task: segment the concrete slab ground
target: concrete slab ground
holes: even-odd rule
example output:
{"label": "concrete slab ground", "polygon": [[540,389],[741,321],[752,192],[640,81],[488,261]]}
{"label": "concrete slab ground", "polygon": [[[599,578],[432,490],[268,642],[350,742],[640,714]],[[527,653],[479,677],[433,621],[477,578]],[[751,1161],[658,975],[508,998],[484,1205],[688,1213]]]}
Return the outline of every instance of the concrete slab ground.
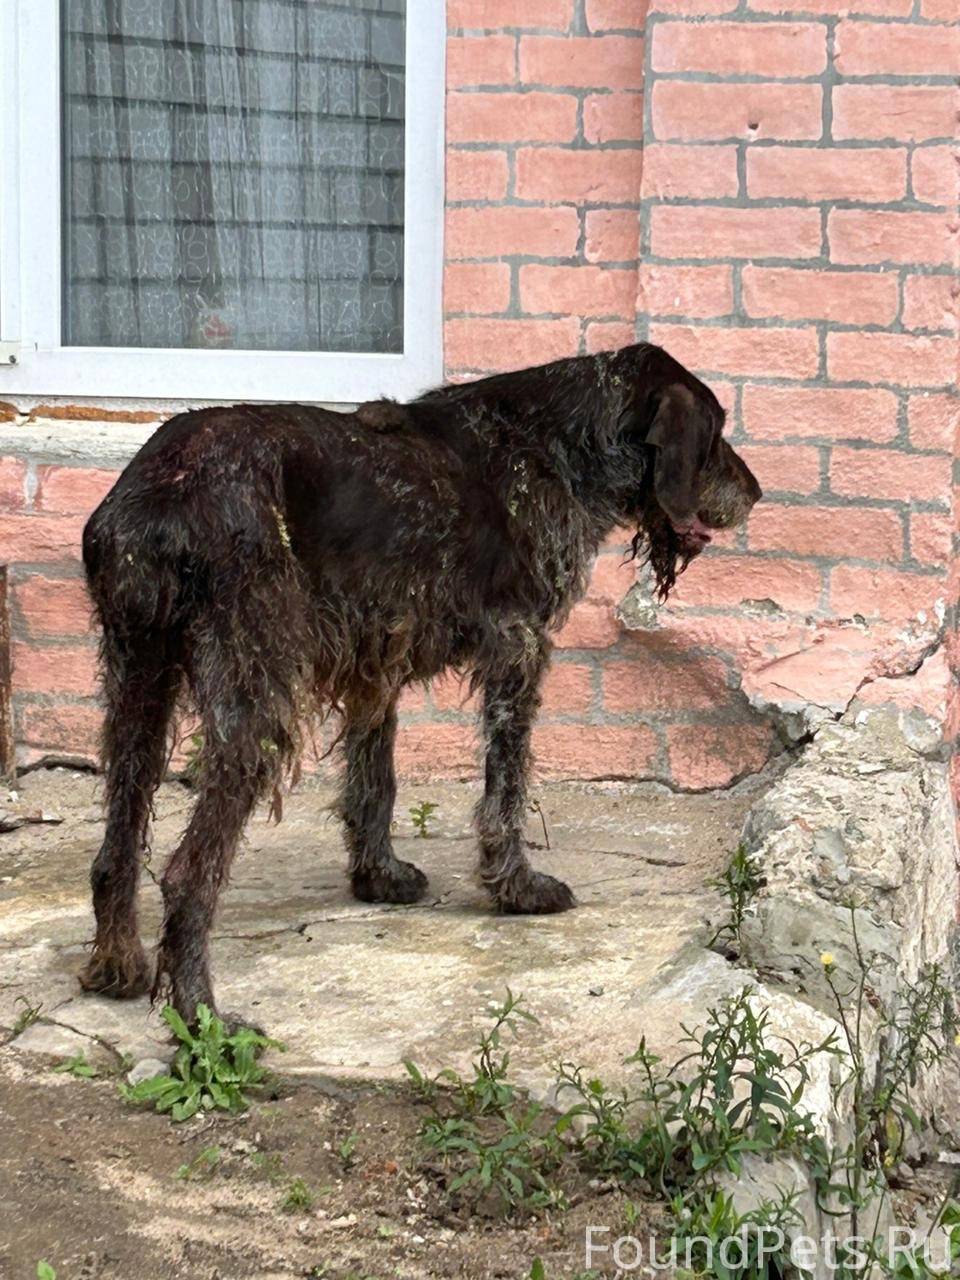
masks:
{"label": "concrete slab ground", "polygon": [[[351,899],[343,872],[344,855],[328,789],[305,789],[288,798],[280,826],[260,812],[251,823],[215,928],[213,959],[220,1007],[249,1015],[288,1046],[277,1065],[284,1075],[395,1078],[407,1056],[430,1069],[467,1063],[487,1006],[509,988],[522,995],[541,1023],[525,1036],[524,1060],[532,1087],[550,1081],[557,1060],[570,1057],[615,1077],[621,1060],[643,1036],[666,1051],[680,1036],[679,1023],[703,1015],[701,992],[722,990],[729,966],[703,947],[705,915],[718,901],[709,884],[735,847],[747,808],[763,787],[757,783],[710,795],[676,795],[655,784],[543,784],[537,790],[551,846],[530,851],[537,865],[570,881],[582,906],[560,917],[516,918],[494,916],[473,879],[475,847],[470,814],[479,792],[470,785],[434,784],[402,789],[397,805],[396,852],[422,865],[431,878],[431,896],[417,907],[370,906]],[[42,1006],[43,1019],[16,1039],[19,1049],[73,1053],[93,1036],[137,1060],[169,1054],[161,1025],[145,998],[125,1004],[80,994],[75,977],[93,932],[86,873],[102,837],[98,778],[57,768],[23,776],[11,811],[41,810],[64,819],[57,825],[31,825],[0,835],[0,1025],[12,1026],[23,1005]],[[158,874],[192,806],[191,792],[169,783],[158,794],[151,871]],[[141,893],[143,937],[154,938],[160,915],[159,889],[148,874]],[[408,808],[426,799],[437,805],[426,840],[416,836]],[[531,811],[527,835],[545,844],[540,817]],[[730,986],[741,986],[745,975],[730,971]]]}

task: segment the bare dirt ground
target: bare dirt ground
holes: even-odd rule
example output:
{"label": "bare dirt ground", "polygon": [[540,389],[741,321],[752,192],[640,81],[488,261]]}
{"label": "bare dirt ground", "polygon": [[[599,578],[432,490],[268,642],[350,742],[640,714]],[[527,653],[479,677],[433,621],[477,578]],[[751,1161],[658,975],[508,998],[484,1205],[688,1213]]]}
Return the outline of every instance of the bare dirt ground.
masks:
{"label": "bare dirt ground", "polygon": [[[343,854],[327,791],[306,789],[288,800],[280,826],[256,816],[218,918],[213,952],[221,1004],[247,1012],[288,1045],[286,1055],[269,1055],[277,1087],[242,1117],[198,1117],[181,1126],[124,1104],[116,1088],[131,1060],[170,1055],[163,1028],[144,1000],[123,1004],[80,995],[74,979],[92,931],[86,876],[102,834],[97,778],[60,769],[27,774],[6,809],[61,819],[0,834],[0,1052],[0,1278],[34,1277],[38,1260],[48,1260],[61,1280],[136,1280],[325,1277],[329,1280],[526,1277],[539,1256],[550,1280],[582,1271],[585,1224],[625,1229],[626,1198],[607,1186],[572,1185],[570,1210],[520,1222],[468,1211],[442,1190],[442,1175],[416,1140],[424,1109],[402,1082],[405,1056],[432,1072],[449,1064],[466,1070],[488,1005],[512,986],[539,1017],[516,1053],[514,1077],[543,1092],[561,1056],[613,1075],[644,1032],[670,1047],[697,1008],[702,972],[726,963],[703,949],[704,917],[716,903],[709,883],[735,846],[750,792],[678,797],[656,786],[598,784],[538,789],[551,846],[531,851],[536,863],[571,880],[582,906],[565,917],[514,919],[494,917],[472,879],[471,786],[433,785],[404,790],[397,805],[397,848],[431,874],[432,895],[415,908],[371,907],[351,900],[342,873]],[[159,870],[190,810],[190,791],[170,783],[159,794],[151,871]],[[153,936],[159,919],[159,893],[149,873],[142,892],[144,937]],[[425,799],[438,805],[427,839],[417,838],[407,810]],[[285,1213],[283,1201],[296,1177],[316,1196],[311,1209]],[[98,1078],[79,1080],[54,1068],[77,1052],[96,1067]],[[186,1180],[177,1171],[213,1147],[217,1159]],[[25,1008],[40,1009],[40,1018],[14,1037],[16,1022]],[[546,844],[540,817],[531,812],[529,838]],[[641,1202],[634,1231],[660,1211]]]}

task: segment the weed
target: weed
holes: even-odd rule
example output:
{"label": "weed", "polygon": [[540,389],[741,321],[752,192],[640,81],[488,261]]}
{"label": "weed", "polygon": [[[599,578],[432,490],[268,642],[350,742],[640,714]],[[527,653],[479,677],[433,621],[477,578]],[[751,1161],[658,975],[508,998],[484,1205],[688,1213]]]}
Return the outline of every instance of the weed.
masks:
{"label": "weed", "polygon": [[88,1079],[96,1078],[98,1074],[97,1068],[87,1062],[84,1053],[81,1052],[71,1058],[65,1059],[53,1069],[58,1073],[68,1073],[77,1078]]}
{"label": "weed", "polygon": [[742,842],[734,852],[722,874],[708,883],[719,891],[729,907],[729,915],[718,927],[707,944],[711,947],[721,941],[739,954],[743,951],[742,928],[753,900],[765,881],[758,861],[755,855],[749,853]]}
{"label": "weed", "polygon": [[211,1146],[204,1149],[188,1163],[180,1165],[176,1172],[176,1177],[182,1181],[204,1180],[210,1177],[216,1170],[221,1160],[221,1152],[218,1146]]}
{"label": "weed", "polygon": [[42,1002],[33,1007],[24,995],[19,995],[14,1002],[15,1007],[22,1004],[23,1007],[15,1018],[12,1029],[12,1037],[16,1037],[36,1022],[40,1015],[43,1007]]}
{"label": "weed", "polygon": [[281,1212],[289,1214],[309,1212],[313,1208],[315,1201],[315,1195],[301,1177],[295,1177],[290,1181],[280,1205]]}
{"label": "weed", "polygon": [[429,825],[433,814],[437,811],[439,806],[435,803],[428,801],[424,801],[416,805],[410,807],[409,812],[414,826],[420,838],[426,838],[429,834]]}
{"label": "weed", "polygon": [[54,1268],[45,1260],[42,1260],[37,1262],[36,1273],[37,1280],[57,1280],[57,1274]]}
{"label": "weed", "polygon": [[347,1137],[338,1147],[338,1154],[345,1170],[349,1170],[352,1166],[354,1162],[354,1154],[359,1138],[358,1133],[352,1132]]}
{"label": "weed", "polygon": [[539,1209],[563,1203],[562,1194],[551,1184],[550,1175],[558,1168],[563,1151],[556,1129],[546,1118],[542,1108],[508,1080],[510,1053],[504,1046],[505,1033],[516,1035],[519,1022],[536,1023],[536,1019],[522,1007],[522,999],[508,992],[503,1004],[490,1010],[494,1025],[481,1036],[470,1080],[447,1068],[434,1079],[426,1078],[413,1063],[405,1063],[408,1073],[432,1111],[419,1132],[425,1146],[439,1155],[453,1176],[448,1183],[448,1191],[495,1196],[506,1211]]}
{"label": "weed", "polygon": [[[753,1209],[741,1214],[735,1208],[732,1196],[718,1190],[692,1201],[679,1194],[671,1204],[674,1220],[674,1246],[685,1270],[697,1276],[715,1276],[722,1280],[777,1280],[794,1270],[787,1241],[790,1229],[802,1225],[803,1220],[796,1206],[796,1193],[782,1193],[777,1200],[765,1200]],[[738,1246],[736,1262],[727,1260],[723,1244],[734,1239]]]}
{"label": "weed", "polygon": [[245,1091],[262,1087],[268,1079],[268,1072],[257,1063],[258,1054],[268,1048],[283,1049],[280,1044],[248,1028],[229,1034],[223,1024],[205,1004],[197,1007],[198,1031],[193,1033],[173,1007],[167,1004],[161,1015],[180,1043],[169,1075],[158,1075],[132,1086],[120,1085],[121,1096],[131,1103],[152,1105],[156,1111],[166,1113],[176,1122],[185,1120],[200,1110],[220,1109],[232,1112],[243,1111],[247,1105]]}

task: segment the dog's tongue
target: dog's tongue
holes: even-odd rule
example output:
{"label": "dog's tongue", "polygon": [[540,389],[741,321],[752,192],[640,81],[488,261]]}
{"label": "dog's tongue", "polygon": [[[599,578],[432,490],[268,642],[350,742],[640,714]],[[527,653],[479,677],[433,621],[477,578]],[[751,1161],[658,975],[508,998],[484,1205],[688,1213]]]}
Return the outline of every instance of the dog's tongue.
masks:
{"label": "dog's tongue", "polygon": [[690,520],[682,522],[672,522],[674,529],[684,540],[702,545],[709,544],[712,540],[712,534],[709,528],[695,515]]}

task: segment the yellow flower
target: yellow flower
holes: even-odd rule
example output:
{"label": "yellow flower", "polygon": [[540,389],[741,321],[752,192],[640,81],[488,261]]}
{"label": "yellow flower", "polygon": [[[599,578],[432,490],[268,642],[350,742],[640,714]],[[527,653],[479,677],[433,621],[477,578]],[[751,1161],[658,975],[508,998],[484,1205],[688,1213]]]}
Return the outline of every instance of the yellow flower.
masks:
{"label": "yellow flower", "polygon": [[820,962],[825,968],[829,968],[834,965],[835,961],[833,953],[825,951],[820,954]]}
{"label": "yellow flower", "polygon": [[954,1041],[955,1045],[960,1046],[960,1032],[955,1034]]}

